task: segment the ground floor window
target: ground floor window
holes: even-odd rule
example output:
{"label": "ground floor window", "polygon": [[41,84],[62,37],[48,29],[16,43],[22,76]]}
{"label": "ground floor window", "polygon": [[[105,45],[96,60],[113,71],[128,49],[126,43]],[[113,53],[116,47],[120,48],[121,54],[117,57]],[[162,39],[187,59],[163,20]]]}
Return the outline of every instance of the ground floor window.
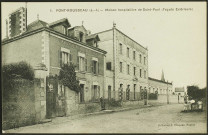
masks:
{"label": "ground floor window", "polygon": [[91,91],[92,97],[92,101],[99,101],[100,95],[100,86],[96,85],[92,85]]}

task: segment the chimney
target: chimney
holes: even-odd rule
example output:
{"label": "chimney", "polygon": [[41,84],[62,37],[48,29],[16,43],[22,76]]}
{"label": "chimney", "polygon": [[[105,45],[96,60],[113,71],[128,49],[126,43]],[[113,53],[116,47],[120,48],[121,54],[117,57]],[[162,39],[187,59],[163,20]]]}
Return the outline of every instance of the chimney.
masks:
{"label": "chimney", "polygon": [[87,30],[87,35],[91,35],[91,31],[89,30]]}

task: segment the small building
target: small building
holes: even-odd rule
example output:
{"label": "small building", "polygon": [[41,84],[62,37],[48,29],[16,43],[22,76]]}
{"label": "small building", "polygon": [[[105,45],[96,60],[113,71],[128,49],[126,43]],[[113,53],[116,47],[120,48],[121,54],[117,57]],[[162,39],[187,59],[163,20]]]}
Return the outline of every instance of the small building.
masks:
{"label": "small building", "polygon": [[185,91],[184,87],[175,87],[175,94],[177,95],[184,96],[185,95]]}
{"label": "small building", "polygon": [[164,73],[162,70],[161,80],[149,77],[148,78],[149,89],[149,93],[156,93],[160,95],[169,94],[169,95],[173,94],[173,87],[172,83],[171,83],[167,81],[165,81],[164,74]]}
{"label": "small building", "polygon": [[173,88],[172,83],[171,83],[164,81],[149,77],[148,79],[149,87],[149,93],[156,93],[160,95],[165,95],[169,94],[169,95],[173,94]]}

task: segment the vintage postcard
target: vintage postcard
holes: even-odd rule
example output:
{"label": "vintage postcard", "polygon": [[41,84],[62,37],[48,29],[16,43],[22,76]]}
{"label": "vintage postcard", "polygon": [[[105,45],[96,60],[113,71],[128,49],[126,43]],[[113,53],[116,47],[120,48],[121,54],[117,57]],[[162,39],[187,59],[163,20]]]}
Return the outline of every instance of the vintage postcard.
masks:
{"label": "vintage postcard", "polygon": [[207,71],[206,62],[207,54],[206,49],[207,41],[206,2],[1,2],[2,37],[1,41],[2,55],[2,133],[135,133],[139,134],[144,133],[207,133],[207,94],[206,75]]}

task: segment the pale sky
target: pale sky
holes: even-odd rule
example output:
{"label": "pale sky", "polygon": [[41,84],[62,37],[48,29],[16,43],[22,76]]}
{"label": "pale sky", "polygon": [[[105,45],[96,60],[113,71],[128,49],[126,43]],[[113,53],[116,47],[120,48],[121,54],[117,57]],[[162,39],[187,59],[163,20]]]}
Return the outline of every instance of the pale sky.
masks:
{"label": "pale sky", "polygon": [[[91,30],[92,33],[96,33],[102,31],[110,29],[113,27],[113,22],[115,22],[117,28],[143,46],[148,48],[148,53],[149,57],[148,61],[149,67],[149,76],[157,79],[161,78],[162,69],[164,71],[165,79],[173,82],[174,87],[181,87],[194,84],[202,88],[206,86],[206,28],[206,2],[131,2],[117,3],[113,2],[109,3],[83,3],[85,2],[73,3],[55,2],[51,3],[30,2],[27,4],[28,10],[28,24],[36,20],[37,18],[37,14],[39,14],[39,19],[49,23],[67,17],[73,28],[73,26],[81,25],[83,20],[86,29]],[[5,38],[5,21],[8,17],[9,13],[22,6],[25,6],[25,3],[8,2],[7,4],[3,2],[1,7],[2,19],[1,17],[2,25],[2,37]],[[56,12],[56,9],[88,9],[88,12]],[[135,11],[118,11],[118,9],[125,9],[127,8],[138,9]],[[192,10],[186,11],[176,11],[176,8],[189,8]],[[117,9],[117,11],[105,11],[105,9]],[[101,11],[90,12],[90,9],[97,9]],[[142,8],[150,8],[152,11],[147,11]],[[173,11],[162,10],[172,8],[175,10]],[[153,10],[153,8],[161,10],[158,11]],[[141,11],[137,10],[141,9]]]}

